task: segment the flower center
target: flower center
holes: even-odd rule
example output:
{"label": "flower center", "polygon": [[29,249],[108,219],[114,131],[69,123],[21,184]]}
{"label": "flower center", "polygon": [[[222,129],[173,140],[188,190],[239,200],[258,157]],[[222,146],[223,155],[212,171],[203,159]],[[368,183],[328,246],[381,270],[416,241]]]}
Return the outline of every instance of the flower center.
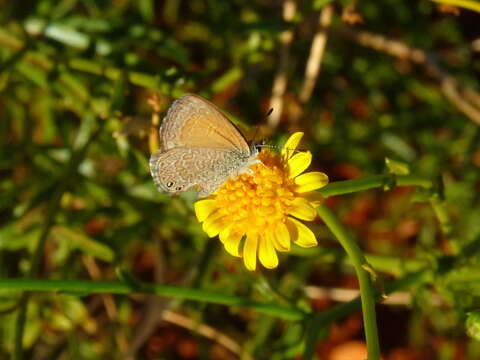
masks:
{"label": "flower center", "polygon": [[263,150],[257,157],[263,163],[254,165],[251,168],[255,174],[242,174],[235,178],[229,180],[217,190],[216,195],[217,204],[227,223],[231,223],[234,227],[231,231],[245,233],[245,232],[258,233],[272,230],[280,222],[285,222],[294,196],[293,188],[294,184],[293,180],[288,178],[288,172],[285,164],[280,155],[275,154],[267,150]]}

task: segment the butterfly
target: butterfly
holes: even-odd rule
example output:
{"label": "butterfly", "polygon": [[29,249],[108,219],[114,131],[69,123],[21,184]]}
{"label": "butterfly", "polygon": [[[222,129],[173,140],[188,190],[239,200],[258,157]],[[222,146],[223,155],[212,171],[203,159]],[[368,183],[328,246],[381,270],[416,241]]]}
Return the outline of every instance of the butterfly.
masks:
{"label": "butterfly", "polygon": [[163,120],[159,131],[161,144],[160,149],[150,157],[149,164],[153,180],[159,190],[168,194],[173,194],[185,191],[193,187],[199,191],[199,197],[205,197],[213,193],[228,179],[243,173],[253,173],[249,166],[261,162],[256,159],[259,150],[257,144],[253,143],[249,145],[243,135],[215,105],[197,95],[187,94],[173,102]]}

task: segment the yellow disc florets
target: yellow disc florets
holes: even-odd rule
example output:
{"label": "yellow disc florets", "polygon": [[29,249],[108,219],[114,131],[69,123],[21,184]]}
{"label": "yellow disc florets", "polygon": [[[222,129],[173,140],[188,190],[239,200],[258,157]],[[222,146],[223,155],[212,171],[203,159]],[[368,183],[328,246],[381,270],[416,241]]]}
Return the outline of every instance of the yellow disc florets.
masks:
{"label": "yellow disc florets", "polygon": [[260,233],[271,230],[278,222],[284,223],[289,212],[290,207],[294,197],[294,191],[295,184],[293,180],[288,178],[288,173],[284,172],[285,167],[280,156],[268,151],[262,151],[257,157],[263,164],[257,164],[251,167],[254,174],[243,174],[234,179],[228,180],[216,193],[216,199],[220,213],[235,225],[234,231],[245,229],[253,233]]}
{"label": "yellow disc florets", "polygon": [[257,256],[265,268],[275,268],[278,264],[277,251],[289,251],[291,242],[303,247],[315,246],[317,241],[312,231],[299,220],[312,221],[316,216],[315,208],[322,200],[320,195],[314,191],[328,184],[328,178],[323,172],[312,172],[302,173],[310,166],[312,156],[310,152],[294,152],[303,134],[295,133],[287,141],[280,154],[265,150],[258,154],[259,163],[250,167],[251,172],[242,174],[227,181],[212,195],[195,203],[195,210],[198,220],[203,223],[203,228],[210,237],[218,235],[227,252],[235,256],[243,257],[245,265],[249,270],[255,270]]}

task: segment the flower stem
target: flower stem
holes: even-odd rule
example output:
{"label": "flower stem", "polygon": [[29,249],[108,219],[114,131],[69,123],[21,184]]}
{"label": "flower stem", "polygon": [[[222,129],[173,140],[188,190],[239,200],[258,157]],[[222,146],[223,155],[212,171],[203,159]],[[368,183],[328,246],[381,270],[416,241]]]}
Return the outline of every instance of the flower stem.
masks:
{"label": "flower stem", "polygon": [[[343,318],[353,312],[358,311],[361,307],[361,299],[358,297],[348,302],[336,305],[325,311],[317,313],[310,319],[309,329],[306,335],[306,349],[303,355],[303,360],[308,360],[312,359],[314,353],[315,345],[322,334],[322,330],[326,328],[330,324]],[[395,281],[386,285],[385,290],[385,294],[390,294],[403,289],[423,283],[424,283],[429,275],[429,272],[426,268],[418,271],[410,273]],[[380,296],[376,296],[378,301],[382,301],[384,299]]]}
{"label": "flower stem", "polygon": [[410,186],[419,187],[430,191],[430,203],[437,219],[441,227],[442,232],[449,238],[452,232],[452,225],[446,207],[446,203],[442,198],[436,182],[430,179],[414,175],[406,175],[384,174],[382,175],[374,175],[362,178],[342,181],[338,181],[330,183],[326,186],[318,191],[323,196],[327,198],[332,196],[348,194],[361,191],[382,187],[388,189],[397,186]]}
{"label": "flower stem", "polygon": [[318,191],[322,196],[327,197],[352,193],[370,189],[392,185],[399,186],[418,186],[427,189],[433,188],[433,182],[428,179],[413,175],[401,175],[385,174],[383,175],[375,175],[357,179],[333,182]]}
{"label": "flower stem", "polygon": [[255,302],[243,297],[235,296],[212,291],[176,286],[156,285],[141,283],[136,286],[127,282],[121,281],[95,281],[73,280],[55,280],[33,279],[0,279],[0,290],[5,291],[28,291],[51,292],[62,292],[69,293],[73,295],[84,296],[91,294],[99,294],[103,293],[114,294],[135,294],[142,293],[211,303],[248,308],[275,317],[293,321],[299,321],[304,320],[307,314],[301,310],[296,308],[277,305],[273,303],[265,303]]}
{"label": "flower stem", "polygon": [[355,269],[359,282],[365,333],[368,355],[368,360],[378,360],[380,357],[380,351],[375,311],[375,296],[369,272],[365,268],[368,264],[361,250],[338,219],[330,209],[324,205],[320,205],[317,209],[319,215],[338,240],[348,255]]}
{"label": "flower stem", "polygon": [[[88,147],[98,132],[97,130],[85,143],[78,151],[73,153],[64,174],[63,174],[53,195],[49,200],[46,219],[32,257],[30,268],[28,272],[28,277],[35,277],[40,269],[41,261],[46,242],[50,234],[51,229],[55,222],[55,218],[60,208],[60,203],[62,196],[67,189],[70,179],[85,155]],[[26,292],[21,295],[19,305],[20,309],[16,320],[14,350],[12,357],[13,360],[19,360],[23,358],[23,337],[30,294]],[[19,278],[13,281],[21,281]]]}

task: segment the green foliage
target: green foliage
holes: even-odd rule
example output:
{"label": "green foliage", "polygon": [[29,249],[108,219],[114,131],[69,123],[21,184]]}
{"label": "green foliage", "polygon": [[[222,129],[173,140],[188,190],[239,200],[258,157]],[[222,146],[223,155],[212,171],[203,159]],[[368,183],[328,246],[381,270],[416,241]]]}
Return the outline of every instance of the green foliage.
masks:
{"label": "green foliage", "polygon": [[[447,100],[438,81],[421,66],[360,44],[342,30],[367,30],[425,50],[461,85],[477,89],[480,61],[471,52],[478,44],[478,14],[464,9],[458,17],[441,11],[433,1],[358,1],[355,10],[363,16],[363,24],[353,26],[341,21],[340,12],[352,2],[321,0],[299,2],[293,24],[283,22],[281,1],[152,0],[103,2],[90,0],[1,1],[0,24],[0,279],[37,278],[67,282],[26,296],[19,291],[31,289],[26,282],[10,289],[0,287],[0,359],[18,353],[18,314],[23,311],[26,320],[22,338],[23,358],[68,359],[117,359],[129,352],[134,341],[141,341],[135,359],[178,358],[220,359],[234,356],[219,344],[219,336],[209,339],[197,324],[206,324],[237,342],[236,357],[263,359],[281,359],[318,354],[326,358],[331,348],[352,339],[364,338],[362,329],[353,326],[360,302],[335,305],[330,299],[312,300],[304,289],[306,285],[331,288],[356,286],[351,261],[321,220],[311,226],[321,245],[313,249],[295,249],[281,257],[278,270],[249,273],[240,260],[225,253],[218,239],[207,239],[193,213],[194,192],[171,198],[156,191],[148,169],[152,109],[147,102],[152,93],[159,96],[162,114],[174,98],[188,91],[209,97],[246,127],[263,125],[279,63],[281,33],[288,28],[294,32],[286,74],[288,81],[282,120],[268,140],[279,145],[294,129],[307,133],[301,148],[313,151],[312,169],[327,172],[333,184],[321,191],[333,211],[349,227],[378,276],[385,277],[385,293],[400,289],[411,295],[411,305],[398,310],[377,305],[381,349],[385,359],[393,358],[396,349],[419,352],[421,358],[440,358],[463,346],[466,359],[479,357],[478,332],[480,237],[480,128]],[[298,100],[313,36],[317,30],[319,10],[332,3],[336,11],[317,83],[311,99],[305,105]],[[195,324],[160,322],[164,308],[185,315]],[[87,281],[119,281],[95,294]],[[438,1],[476,10],[475,1]],[[406,336],[396,336],[400,311]],[[334,323],[348,337],[339,337],[329,330]],[[166,297],[153,299],[133,292],[157,293]],[[168,287],[157,290],[143,285],[154,282]],[[138,340],[142,329],[148,332],[146,339]],[[149,318],[159,320],[149,331]],[[435,350],[430,343],[447,344]],[[302,109],[298,122],[290,121]]]}

